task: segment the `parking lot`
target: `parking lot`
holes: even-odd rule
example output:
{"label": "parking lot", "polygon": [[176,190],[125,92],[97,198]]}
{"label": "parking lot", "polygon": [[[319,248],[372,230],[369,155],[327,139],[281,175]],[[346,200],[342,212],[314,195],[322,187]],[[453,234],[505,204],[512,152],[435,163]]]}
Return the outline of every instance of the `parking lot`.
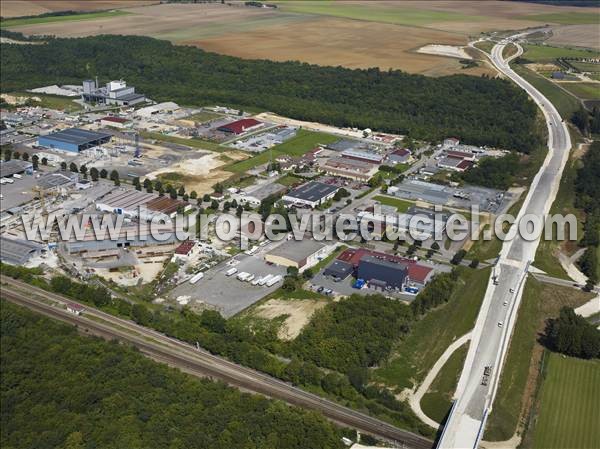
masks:
{"label": "parking lot", "polygon": [[319,287],[332,290],[334,295],[349,296],[353,294],[357,294],[363,296],[377,294],[383,294],[388,297],[410,302],[417,296],[393,290],[383,291],[366,287],[361,289],[356,289],[352,287],[354,280],[351,276],[341,281],[337,282],[330,277],[324,276],[321,272],[320,274],[315,275],[311,281],[314,291]]}
{"label": "parking lot", "polygon": [[[183,283],[171,291],[169,296],[173,299],[180,297],[189,296],[190,305],[202,306],[204,304],[219,311],[224,317],[228,318],[238,313],[274,291],[281,287],[281,281],[270,287],[264,286],[254,286],[249,282],[243,282],[237,279],[237,273],[247,272],[259,277],[270,274],[283,276],[286,272],[285,268],[267,264],[260,255],[253,255],[239,254],[228,262],[219,265],[205,272],[205,276],[195,284]],[[233,267],[238,270],[236,274],[227,277],[226,272]]]}
{"label": "parking lot", "polygon": [[473,206],[478,206],[481,212],[487,212],[497,214],[503,213],[511,202],[512,196],[499,190],[472,186],[465,186],[458,188],[416,180],[406,180],[388,192],[400,198],[416,201],[423,201],[431,204],[469,210]]}

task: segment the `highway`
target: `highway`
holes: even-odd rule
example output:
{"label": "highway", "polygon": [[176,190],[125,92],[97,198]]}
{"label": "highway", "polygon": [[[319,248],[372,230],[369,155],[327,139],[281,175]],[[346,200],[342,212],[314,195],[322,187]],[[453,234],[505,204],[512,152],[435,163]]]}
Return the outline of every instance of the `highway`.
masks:
{"label": "highway", "polygon": [[0,276],[2,285],[0,296],[4,299],[26,307],[39,313],[75,326],[81,331],[108,339],[117,339],[135,346],[142,352],[155,360],[169,364],[193,375],[218,379],[243,390],[282,400],[291,405],[321,412],[324,416],[334,422],[399,445],[404,448],[427,449],[432,448],[433,442],[421,436],[397,428],[392,425],[310,393],[267,375],[231,362],[188,344],[132,322],[103,312],[84,304],[79,304],[87,310],[80,316],[67,312],[66,303],[78,303],[69,299],[5,276]]}
{"label": "highway", "polygon": [[[540,239],[528,241],[516,234],[517,225],[513,225],[509,232],[514,238],[504,242],[498,261],[492,272],[473,333],[472,340],[455,395],[456,399],[438,445],[440,449],[476,448],[483,437],[487,418],[493,411],[493,402],[497,391],[501,371],[515,323],[530,262],[534,260]],[[546,118],[549,136],[547,157],[532,183],[516,221],[517,224],[526,213],[544,218],[557,194],[563,169],[567,161],[571,145],[569,133],[559,114],[550,101],[509,67],[509,61],[523,53],[522,47],[517,44],[518,52],[506,61],[501,55],[508,40],[493,46],[490,58],[497,69],[526,91],[540,108]],[[521,34],[509,38],[513,40],[520,38]]]}

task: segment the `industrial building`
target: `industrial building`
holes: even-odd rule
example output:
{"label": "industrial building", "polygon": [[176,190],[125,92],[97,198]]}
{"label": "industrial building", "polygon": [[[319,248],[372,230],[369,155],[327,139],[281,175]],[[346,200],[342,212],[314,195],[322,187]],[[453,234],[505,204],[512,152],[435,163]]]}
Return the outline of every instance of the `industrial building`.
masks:
{"label": "industrial building", "polygon": [[359,149],[349,149],[342,152],[341,155],[344,158],[356,160],[374,164],[381,164],[385,157],[381,154],[371,151]]}
{"label": "industrial building", "polygon": [[148,106],[138,109],[135,113],[136,116],[142,118],[149,118],[157,114],[172,113],[180,108],[178,104],[174,102],[164,102]]}
{"label": "industrial building", "polygon": [[61,247],[70,254],[78,253],[106,251],[125,248],[150,246],[172,244],[178,242],[177,235],[169,225],[153,229],[154,233],[149,230],[150,226],[145,227],[136,225],[130,226],[122,226],[119,230],[119,235],[113,237],[106,234],[106,238],[99,238],[90,227],[83,238],[66,241],[60,243]]}
{"label": "industrial building", "polygon": [[287,203],[298,206],[307,206],[311,208],[314,208],[333,198],[339,187],[315,181],[311,181],[287,193],[282,199]]}
{"label": "industrial building", "polygon": [[87,149],[107,143],[111,140],[112,134],[98,132],[77,128],[71,128],[38,137],[38,145],[44,147],[64,151],[77,153]]}
{"label": "industrial building", "polygon": [[408,268],[406,264],[393,262],[383,258],[379,258],[373,255],[366,255],[361,258],[357,272],[357,278],[362,279],[368,282],[370,287],[374,287],[383,290],[390,288],[402,289],[408,279]]}
{"label": "industrial building", "polygon": [[354,269],[353,264],[336,259],[323,271],[323,275],[326,276],[331,277],[338,281],[341,281],[345,279],[353,273]]}
{"label": "industrial building", "polygon": [[258,128],[264,124],[256,119],[248,118],[250,119],[243,119],[226,124],[221,126],[216,129],[219,131],[238,135]]}
{"label": "industrial building", "polygon": [[56,172],[52,173],[48,173],[37,180],[37,187],[45,191],[58,191],[74,186],[78,182],[79,176],[77,173],[67,172]]}
{"label": "industrial building", "polygon": [[45,247],[38,243],[20,239],[15,239],[4,236],[0,236],[0,261],[9,264],[23,266],[32,258],[40,256]]}
{"label": "industrial building", "polygon": [[439,220],[434,215],[421,210],[414,210],[403,213],[393,214],[375,213],[368,211],[363,211],[358,213],[358,218],[359,222],[366,222],[369,230],[375,236],[383,236],[384,232],[397,232],[421,240],[426,240],[438,235],[442,235],[446,225],[447,217],[442,214]]}
{"label": "industrial building", "polygon": [[402,148],[392,151],[388,156],[388,161],[392,164],[404,163],[408,162],[412,154],[410,150]]}
{"label": "industrial building", "polygon": [[144,220],[174,218],[178,211],[180,210],[185,212],[191,208],[190,204],[184,201],[164,196],[157,196],[157,195],[126,188],[122,188],[112,192],[96,202],[96,209],[100,211],[119,214],[131,218],[137,218]]}
{"label": "industrial building", "polygon": [[27,161],[13,159],[8,161],[0,161],[0,178],[12,177],[16,174],[29,173],[33,173],[33,167],[32,163]]}
{"label": "industrial building", "polygon": [[253,207],[258,207],[262,201],[271,196],[283,194],[287,188],[281,184],[275,182],[262,185],[248,192],[245,192],[239,195],[238,202],[242,204],[248,204]]}
{"label": "industrial building", "polygon": [[97,81],[91,80],[83,80],[83,87],[82,100],[89,103],[112,104],[122,106],[129,106],[141,103],[146,101],[146,96],[135,92],[135,88],[131,86],[127,86],[126,82],[122,80],[114,80],[109,82],[103,87],[98,86]]}
{"label": "industrial building", "polygon": [[130,128],[132,124],[131,120],[122,117],[106,116],[101,119],[100,122],[101,126],[123,129]]}
{"label": "industrial building", "polygon": [[265,255],[265,261],[281,266],[288,267],[295,267],[301,272],[308,268],[315,265],[322,259],[326,257],[334,248],[334,246],[329,246],[311,239],[298,241],[294,240],[286,241]]}
{"label": "industrial building", "polygon": [[350,248],[343,251],[336,259],[352,265],[355,274],[358,274],[358,270],[363,257],[372,256],[380,260],[385,260],[389,262],[399,264],[406,267],[408,278],[405,282],[421,287],[431,280],[434,271],[432,267],[421,264],[415,260],[362,248],[355,249]]}
{"label": "industrial building", "polygon": [[463,172],[471,168],[474,164],[472,161],[461,158],[450,156],[446,156],[439,160],[437,164],[440,168],[446,169],[459,172]]}
{"label": "industrial building", "polygon": [[358,181],[366,182],[378,172],[378,165],[354,159],[340,157],[336,157],[328,160],[322,167],[326,172],[328,174]]}

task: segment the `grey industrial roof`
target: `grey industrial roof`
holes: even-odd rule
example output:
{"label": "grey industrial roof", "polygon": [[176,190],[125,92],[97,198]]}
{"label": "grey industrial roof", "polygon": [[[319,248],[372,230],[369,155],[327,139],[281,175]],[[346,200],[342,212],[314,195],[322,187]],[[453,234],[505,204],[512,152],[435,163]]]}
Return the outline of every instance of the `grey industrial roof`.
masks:
{"label": "grey industrial roof", "polygon": [[84,145],[96,141],[110,138],[113,136],[107,133],[103,133],[77,128],[70,128],[39,137],[51,138],[55,140],[78,145]]}
{"label": "grey industrial roof", "polygon": [[130,93],[132,94],[128,94],[117,97],[117,100],[122,101],[129,101],[134,100],[140,98],[145,98],[145,96],[144,94],[134,93]]}
{"label": "grey industrial roof", "polygon": [[341,139],[327,145],[327,148],[337,151],[343,151],[355,148],[361,146],[361,142],[359,141],[352,140],[346,139]]}
{"label": "grey industrial roof", "polygon": [[17,265],[22,265],[27,262],[30,258],[43,249],[43,245],[37,243],[24,240],[7,238],[9,237],[0,236],[0,259],[1,261]]}
{"label": "grey industrial roof", "polygon": [[345,279],[353,270],[353,264],[336,259],[324,270],[323,274],[327,276],[331,276],[336,277],[341,279]]}
{"label": "grey industrial roof", "polygon": [[271,183],[263,185],[247,193],[247,195],[252,196],[256,198],[261,201],[272,195],[278,194],[286,190],[286,187],[281,184],[274,182],[276,183]]}
{"label": "grey industrial roof", "polygon": [[32,163],[27,161],[17,160],[13,159],[5,162],[0,162],[0,177],[5,177],[24,172],[28,168],[32,168]]}
{"label": "grey industrial roof", "polygon": [[272,250],[267,254],[271,255],[281,257],[297,262],[300,262],[323,248],[325,245],[317,241],[310,239],[298,241],[290,240],[285,242]]}
{"label": "grey industrial roof", "polygon": [[37,186],[43,189],[48,189],[64,185],[76,181],[79,175],[67,173],[58,173],[56,172],[45,175],[37,180]]}
{"label": "grey industrial roof", "polygon": [[339,187],[315,181],[311,181],[289,192],[286,196],[303,200],[308,201],[314,202],[318,201],[336,191],[340,188]]}
{"label": "grey industrial roof", "polygon": [[407,264],[393,262],[377,257],[370,255],[364,255],[360,260],[359,264],[364,263],[370,263],[376,265],[388,267],[388,268],[392,268],[396,270],[403,271],[407,269]]}

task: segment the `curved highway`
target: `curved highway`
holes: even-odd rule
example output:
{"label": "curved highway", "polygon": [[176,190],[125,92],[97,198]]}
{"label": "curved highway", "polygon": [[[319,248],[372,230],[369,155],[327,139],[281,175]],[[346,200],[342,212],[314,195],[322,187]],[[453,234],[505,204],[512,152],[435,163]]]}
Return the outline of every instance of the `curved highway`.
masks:
{"label": "curved highway", "polygon": [[65,297],[32,286],[5,276],[1,276],[2,287],[1,297],[53,318],[75,325],[86,331],[109,339],[116,338],[134,345],[151,358],[179,368],[191,374],[219,379],[244,390],[283,400],[289,404],[321,412],[327,418],[337,423],[386,440],[401,444],[406,448],[429,449],[434,445],[432,441],[331,401],[310,393],[262,373],[231,362],[156,331],[149,329],[82,304],[86,310],[83,315],[77,316],[66,311],[66,303],[77,303]]}
{"label": "curved highway", "polygon": [[[492,273],[473,333],[473,337],[455,395],[456,399],[437,448],[450,449],[476,448],[481,440],[488,415],[493,412],[493,402],[498,386],[502,365],[505,359],[517,315],[530,262],[534,260],[540,239],[526,240],[516,233],[516,224],[510,228],[509,235],[514,238],[504,241],[500,255]],[[518,39],[525,34],[519,34],[494,46],[489,58],[497,69],[527,92],[540,108],[546,118],[548,130],[548,155],[533,181],[517,218],[517,224],[527,214],[535,215],[543,220],[556,196],[563,170],[568,158],[571,145],[569,133],[558,112],[549,100],[508,66],[510,61],[524,52],[516,42],[518,53],[505,60],[502,54],[507,43]]]}

